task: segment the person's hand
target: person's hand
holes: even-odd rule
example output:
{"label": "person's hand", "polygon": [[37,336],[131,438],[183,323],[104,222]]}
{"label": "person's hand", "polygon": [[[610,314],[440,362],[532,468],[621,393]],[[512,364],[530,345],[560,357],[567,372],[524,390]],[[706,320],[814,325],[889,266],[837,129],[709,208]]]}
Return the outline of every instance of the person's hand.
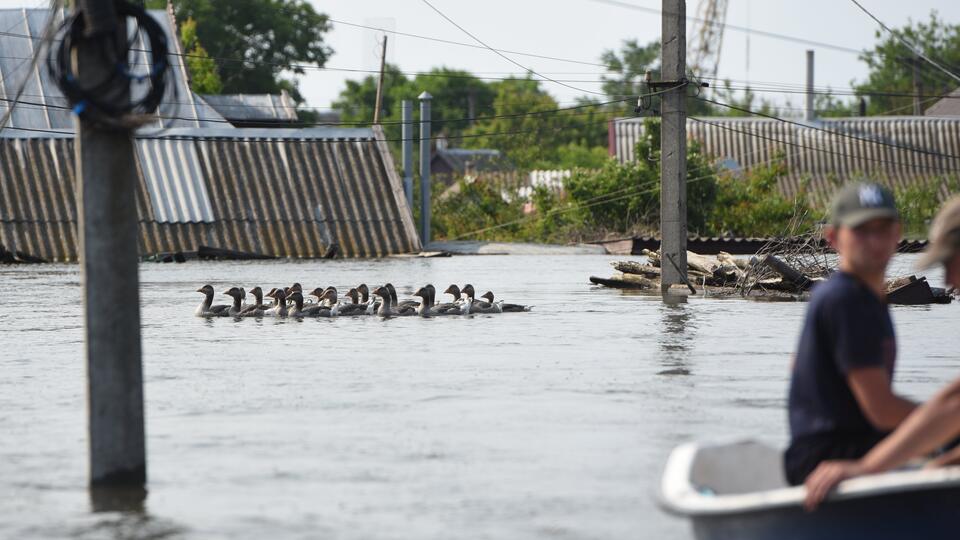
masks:
{"label": "person's hand", "polygon": [[864,474],[864,470],[859,461],[824,461],[809,475],[805,482],[805,486],[807,491],[804,506],[807,511],[813,511],[825,498],[833,488],[843,480]]}
{"label": "person's hand", "polygon": [[924,468],[927,469],[956,465],[960,464],[960,447],[956,447],[950,451],[937,457],[926,464]]}

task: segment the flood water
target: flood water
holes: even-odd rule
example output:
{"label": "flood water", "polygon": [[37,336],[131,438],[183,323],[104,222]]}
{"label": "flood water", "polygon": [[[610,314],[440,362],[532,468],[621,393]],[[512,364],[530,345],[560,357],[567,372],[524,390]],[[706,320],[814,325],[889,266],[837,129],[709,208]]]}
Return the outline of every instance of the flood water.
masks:
{"label": "flood water", "polygon": [[[786,440],[785,400],[789,363],[805,304],[699,299],[671,307],[654,298],[591,287],[588,275],[610,275],[613,256],[489,256],[371,261],[145,264],[141,266],[149,494],[142,507],[124,512],[93,512],[87,489],[86,401],[78,266],[0,267],[5,297],[0,322],[0,538],[158,539],[281,538],[382,539],[520,538],[621,539],[628,538],[687,539],[688,525],[657,510],[656,497],[661,469],[672,446],[694,439],[752,437],[782,445]],[[376,317],[309,320],[200,319],[193,316],[200,284],[278,287],[296,281],[307,287],[392,281],[405,297],[421,284],[474,283],[478,293],[490,289],[506,301],[535,304],[531,313],[429,319]],[[958,374],[957,331],[960,307],[956,305],[892,308],[899,341],[898,391],[917,398],[926,397]],[[934,285],[943,285],[941,272],[928,273]],[[907,268],[912,257],[903,255],[896,264]]]}

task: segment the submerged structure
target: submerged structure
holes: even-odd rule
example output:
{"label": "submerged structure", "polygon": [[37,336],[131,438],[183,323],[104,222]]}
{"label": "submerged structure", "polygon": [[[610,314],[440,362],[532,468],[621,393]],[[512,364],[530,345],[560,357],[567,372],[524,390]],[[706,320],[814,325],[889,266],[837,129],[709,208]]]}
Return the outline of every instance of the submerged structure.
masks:
{"label": "submerged structure", "polygon": [[[350,128],[274,129],[236,128],[189,87],[187,71],[180,61],[172,63],[170,75],[172,88],[158,110],[156,121],[136,131],[137,187],[141,255],[197,250],[202,245],[283,257],[311,258],[324,256],[373,257],[420,251],[420,244],[396,168],[380,128]],[[0,27],[11,29],[0,37],[0,116],[16,101],[6,128],[0,131],[0,244],[11,252],[20,252],[52,261],[76,261],[78,254],[76,179],[74,168],[74,121],[65,98],[49,78],[42,62],[31,62],[51,12],[44,9],[0,9]],[[172,13],[160,10],[150,12],[166,30],[174,54],[181,54]],[[62,20],[63,12],[54,13],[54,21]]]}

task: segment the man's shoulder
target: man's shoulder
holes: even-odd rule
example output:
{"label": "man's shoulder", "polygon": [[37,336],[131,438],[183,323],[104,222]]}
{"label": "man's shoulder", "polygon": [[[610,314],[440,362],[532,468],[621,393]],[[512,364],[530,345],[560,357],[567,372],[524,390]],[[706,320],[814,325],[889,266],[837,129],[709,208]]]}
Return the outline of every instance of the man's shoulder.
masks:
{"label": "man's shoulder", "polygon": [[836,272],[826,280],[816,285],[812,291],[811,302],[811,308],[822,309],[828,309],[845,304],[852,301],[862,301],[868,292],[854,277],[842,272]]}

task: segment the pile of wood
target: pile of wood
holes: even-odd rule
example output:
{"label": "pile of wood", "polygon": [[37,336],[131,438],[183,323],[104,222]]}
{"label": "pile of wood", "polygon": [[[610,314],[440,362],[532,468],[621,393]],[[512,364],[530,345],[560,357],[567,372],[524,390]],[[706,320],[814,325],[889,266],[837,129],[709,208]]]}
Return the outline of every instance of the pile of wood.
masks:
{"label": "pile of wood", "polygon": [[[687,280],[692,286],[733,287],[743,276],[749,264],[746,260],[736,258],[727,253],[722,252],[715,256],[702,255],[687,251]],[[590,281],[595,284],[618,288],[637,289],[650,289],[659,288],[663,261],[659,251],[644,250],[643,254],[648,258],[647,264],[636,261],[617,261],[610,264],[617,272],[610,278],[591,277]]]}

